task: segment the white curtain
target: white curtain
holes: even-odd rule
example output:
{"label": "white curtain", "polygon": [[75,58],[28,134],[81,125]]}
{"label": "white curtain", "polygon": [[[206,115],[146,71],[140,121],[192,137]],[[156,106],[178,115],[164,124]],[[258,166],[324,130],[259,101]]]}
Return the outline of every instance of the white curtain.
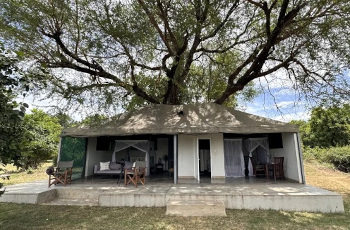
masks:
{"label": "white curtain", "polygon": [[227,139],[225,140],[224,141],[224,151],[225,169],[225,173],[226,177],[240,177],[244,176],[244,171],[245,167],[244,162],[244,158],[242,148],[242,140],[240,139]]}
{"label": "white curtain", "polygon": [[201,149],[199,152],[200,166],[200,171],[206,171],[210,172],[210,150]]}
{"label": "white curtain", "polygon": [[[244,145],[245,149],[249,152],[249,157],[253,157],[253,152],[256,151],[256,156],[260,163],[268,163],[270,154],[269,153],[269,148],[268,139],[266,138],[250,138],[245,140],[244,141]],[[249,175],[251,176],[253,175],[253,171],[252,164],[250,158],[249,159],[248,165]]]}
{"label": "white curtain", "polygon": [[115,146],[114,151],[112,157],[112,162],[115,162],[116,160],[116,153],[127,148],[132,147],[133,147],[143,152],[145,152],[145,158],[147,170],[147,175],[149,175],[149,153],[151,145],[150,141],[146,140],[116,140],[115,142]]}

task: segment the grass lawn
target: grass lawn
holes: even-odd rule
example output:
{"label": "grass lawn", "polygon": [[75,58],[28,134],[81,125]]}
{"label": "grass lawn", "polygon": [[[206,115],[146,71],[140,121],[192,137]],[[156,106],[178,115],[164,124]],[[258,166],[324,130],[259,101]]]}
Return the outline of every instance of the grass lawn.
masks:
{"label": "grass lawn", "polygon": [[[306,179],[308,184],[314,185],[338,192],[343,195],[346,212],[343,214],[329,214],[298,212],[270,211],[254,210],[256,211],[242,210],[227,210],[227,217],[170,217],[165,215],[165,208],[117,208],[95,207],[57,206],[31,205],[8,204],[0,203],[0,229],[221,229],[329,229],[350,229],[350,175],[336,171],[331,170],[315,163],[305,163]],[[47,177],[43,171],[44,178],[48,178]],[[14,174],[10,181],[15,178]],[[46,171],[45,167],[41,170]]]}

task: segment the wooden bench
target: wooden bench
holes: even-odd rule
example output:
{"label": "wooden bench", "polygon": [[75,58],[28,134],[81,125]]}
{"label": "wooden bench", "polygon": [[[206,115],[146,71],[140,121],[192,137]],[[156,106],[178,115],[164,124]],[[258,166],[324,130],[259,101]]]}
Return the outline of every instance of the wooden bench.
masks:
{"label": "wooden bench", "polygon": [[1,178],[5,180],[5,179],[9,180],[10,178],[10,174],[1,174],[0,177]]}

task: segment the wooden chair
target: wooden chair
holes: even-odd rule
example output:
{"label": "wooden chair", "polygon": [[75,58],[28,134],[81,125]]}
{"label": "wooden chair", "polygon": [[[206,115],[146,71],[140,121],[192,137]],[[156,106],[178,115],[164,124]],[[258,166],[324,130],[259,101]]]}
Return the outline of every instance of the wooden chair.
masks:
{"label": "wooden chair", "polygon": [[146,166],[145,168],[146,162],[144,161],[136,161],[133,165],[133,167],[131,168],[125,168],[124,171],[124,182],[125,186],[126,186],[131,183],[133,183],[136,188],[138,185],[138,183],[142,183],[140,184],[145,185],[146,181]]}
{"label": "wooden chair", "polygon": [[53,171],[47,170],[47,172],[49,175],[49,183],[48,187],[50,187],[52,185],[56,185],[60,183],[64,185],[65,186],[66,184],[70,184],[71,182],[72,175],[73,161],[60,161],[59,163],[58,161],[57,167],[52,170]]}
{"label": "wooden chair", "polygon": [[256,162],[255,158],[251,157],[250,158],[252,164],[253,170],[253,175],[258,176],[266,176],[265,173],[266,175],[265,170],[265,166],[263,165],[258,165]]}
{"label": "wooden chair", "polygon": [[131,169],[124,169],[124,176],[125,186],[126,186],[131,183],[136,187],[138,186],[138,183],[140,183],[143,185],[145,185],[146,181],[146,168],[144,167],[134,167]]}
{"label": "wooden chair", "polygon": [[283,170],[284,157],[274,157],[274,165],[273,169],[274,179],[276,180],[277,177],[283,179],[284,179],[284,168]]}

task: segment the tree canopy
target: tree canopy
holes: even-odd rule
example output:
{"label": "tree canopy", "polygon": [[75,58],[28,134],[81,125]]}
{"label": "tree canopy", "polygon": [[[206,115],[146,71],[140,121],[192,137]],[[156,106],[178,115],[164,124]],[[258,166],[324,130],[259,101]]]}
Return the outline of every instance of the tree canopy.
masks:
{"label": "tree canopy", "polygon": [[62,129],[62,127],[59,123],[57,118],[48,114],[41,110],[33,109],[30,114],[26,114],[23,121],[23,126],[24,130],[21,135],[21,138],[17,141],[20,142],[20,148],[18,153],[20,153],[19,166],[27,170],[30,167],[35,168],[44,161],[52,159],[58,154],[59,135]]}
{"label": "tree canopy", "polygon": [[229,103],[242,91],[248,97],[254,94],[251,83],[260,78],[290,80],[290,86],[304,95],[317,100],[326,100],[330,97],[341,100],[349,97],[349,87],[347,78],[342,74],[349,66],[350,57],[349,40],[350,25],[349,12],[350,3],[346,0],[323,0],[319,1],[303,0],[268,0],[264,1],[252,0],[187,0],[123,0],[52,0],[48,1],[34,0],[8,0],[0,2],[0,33],[6,38],[8,45],[13,45],[30,60],[34,60],[33,69],[38,87],[49,87],[51,96],[60,95],[72,101],[83,103],[102,103],[108,105],[116,105],[124,102],[140,104],[145,102],[150,103],[178,104],[199,101],[213,101],[220,104]]}
{"label": "tree canopy", "polygon": [[342,106],[335,106],[327,108],[317,107],[312,110],[310,120],[306,121],[292,121],[292,123],[300,125],[300,130],[302,141],[305,146],[314,147],[321,147],[325,148],[345,146],[350,144],[350,105],[346,104]]}
{"label": "tree canopy", "polygon": [[15,100],[17,95],[20,93],[24,93],[28,91],[28,86],[24,76],[22,74],[17,68],[18,61],[17,56],[5,50],[0,42],[0,164],[2,163],[6,164],[13,161],[17,164],[18,158],[17,150],[21,147],[18,141],[21,137],[23,130],[22,122],[26,109],[28,105],[24,103],[19,103]]}

